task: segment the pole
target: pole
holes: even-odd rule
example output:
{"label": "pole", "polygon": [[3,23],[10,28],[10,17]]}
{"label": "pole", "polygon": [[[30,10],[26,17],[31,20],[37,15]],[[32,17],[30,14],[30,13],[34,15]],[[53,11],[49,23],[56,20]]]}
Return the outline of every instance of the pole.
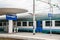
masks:
{"label": "pole", "polygon": [[[50,19],[50,36],[52,34],[51,25],[51,16]],[[49,1],[50,5],[50,13],[52,13],[51,10],[52,6],[51,8],[51,0]]]}
{"label": "pole", "polygon": [[33,0],[33,35],[35,35],[35,24],[36,26],[35,21],[35,0]]}
{"label": "pole", "polygon": [[50,36],[52,33],[52,28],[51,30],[52,25],[51,27],[52,21],[50,16]]}

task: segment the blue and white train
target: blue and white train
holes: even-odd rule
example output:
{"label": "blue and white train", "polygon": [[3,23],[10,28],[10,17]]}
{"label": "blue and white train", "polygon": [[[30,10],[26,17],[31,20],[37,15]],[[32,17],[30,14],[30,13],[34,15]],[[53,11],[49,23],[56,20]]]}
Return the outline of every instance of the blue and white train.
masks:
{"label": "blue and white train", "polygon": [[[47,17],[44,19],[43,17],[43,20],[39,20],[34,21],[36,22],[36,32],[37,32],[50,33],[50,29],[52,32],[53,33],[60,33],[60,20],[58,16],[60,15],[57,16],[56,14],[56,16],[57,18],[54,17],[51,21],[51,27],[50,24],[50,20],[48,19],[46,19]],[[28,18],[24,18],[23,16],[23,19],[19,18],[18,20],[14,21],[13,22],[13,28],[14,30],[13,31],[17,29],[18,29],[18,32],[33,32],[33,22],[29,17],[29,21]],[[9,25],[7,20],[2,20],[4,19],[0,20],[0,32],[8,32],[8,25]],[[41,17],[37,18],[39,19]],[[53,21],[53,19],[54,19],[54,20]]]}
{"label": "blue and white train", "polygon": [[[53,33],[60,33],[60,21],[58,21],[52,20],[51,23],[51,27],[50,25],[50,21],[48,20],[45,20],[41,21],[36,21],[36,32],[41,32],[46,33],[50,33],[50,29],[52,32]],[[18,32],[22,32],[20,31],[25,32],[33,32],[33,22],[29,21],[21,21],[17,22],[17,24]]]}

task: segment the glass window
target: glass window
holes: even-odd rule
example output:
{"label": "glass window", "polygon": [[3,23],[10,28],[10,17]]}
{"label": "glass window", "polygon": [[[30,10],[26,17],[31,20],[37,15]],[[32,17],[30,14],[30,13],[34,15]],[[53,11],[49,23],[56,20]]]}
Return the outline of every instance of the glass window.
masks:
{"label": "glass window", "polygon": [[10,25],[8,24],[10,23],[6,22],[6,26]]}
{"label": "glass window", "polygon": [[6,22],[3,22],[3,26],[6,26]]}
{"label": "glass window", "polygon": [[17,22],[17,26],[21,26],[21,22]]}
{"label": "glass window", "polygon": [[0,26],[2,26],[2,22],[0,22]]}
{"label": "glass window", "polygon": [[27,26],[27,22],[23,22],[23,26]]}
{"label": "glass window", "polygon": [[60,21],[55,21],[55,26],[60,26]]}
{"label": "glass window", "polygon": [[33,26],[33,22],[29,22],[29,26]]}
{"label": "glass window", "polygon": [[13,26],[16,27],[16,22],[13,22]]}
{"label": "glass window", "polygon": [[42,27],[42,21],[37,22],[36,20],[36,23],[37,27]]}
{"label": "glass window", "polygon": [[[50,21],[46,21],[45,25],[48,26],[50,26]],[[51,27],[52,25],[52,20],[51,22]]]}

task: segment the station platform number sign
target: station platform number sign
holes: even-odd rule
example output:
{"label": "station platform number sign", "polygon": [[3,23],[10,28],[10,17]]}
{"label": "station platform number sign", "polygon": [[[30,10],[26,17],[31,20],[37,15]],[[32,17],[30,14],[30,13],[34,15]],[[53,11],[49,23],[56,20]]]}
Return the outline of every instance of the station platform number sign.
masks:
{"label": "station platform number sign", "polygon": [[48,17],[52,17],[53,15],[50,13],[48,13]]}

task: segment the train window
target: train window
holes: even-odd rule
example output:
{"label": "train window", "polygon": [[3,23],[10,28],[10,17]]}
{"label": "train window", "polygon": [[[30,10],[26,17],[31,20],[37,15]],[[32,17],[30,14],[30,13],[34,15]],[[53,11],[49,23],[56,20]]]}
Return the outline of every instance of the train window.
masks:
{"label": "train window", "polygon": [[21,26],[21,22],[17,22],[17,26]]}
{"label": "train window", "polygon": [[[46,21],[45,25],[48,26],[50,26],[50,21]],[[51,22],[51,27],[52,25],[52,20]]]}
{"label": "train window", "polygon": [[16,22],[13,22],[13,26],[16,27]]}
{"label": "train window", "polygon": [[6,22],[3,22],[3,26],[6,26]]}
{"label": "train window", "polygon": [[23,22],[23,26],[27,26],[27,22]]}
{"label": "train window", "polygon": [[29,26],[33,26],[33,22],[29,22]]}
{"label": "train window", "polygon": [[6,26],[10,25],[8,24],[10,23],[6,22]]}
{"label": "train window", "polygon": [[55,26],[60,26],[60,21],[55,21]]}
{"label": "train window", "polygon": [[0,26],[2,26],[2,22],[0,22]]}

